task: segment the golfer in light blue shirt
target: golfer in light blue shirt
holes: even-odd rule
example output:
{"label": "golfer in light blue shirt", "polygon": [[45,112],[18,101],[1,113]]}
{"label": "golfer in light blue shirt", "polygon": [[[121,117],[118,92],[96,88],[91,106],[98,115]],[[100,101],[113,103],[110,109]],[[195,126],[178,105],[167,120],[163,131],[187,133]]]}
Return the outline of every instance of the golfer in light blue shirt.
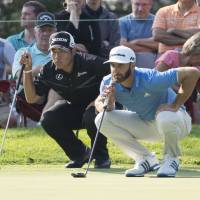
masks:
{"label": "golfer in light blue shirt", "polygon": [[[157,173],[157,177],[174,177],[179,167],[179,156],[181,155],[178,141],[190,133],[191,129],[191,119],[183,105],[190,95],[197,81],[200,76],[200,72],[194,68],[178,68],[163,72],[159,72],[154,70],[138,68],[135,65],[136,60],[135,53],[130,48],[123,46],[118,46],[111,50],[108,62],[110,63],[111,70],[111,74],[103,78],[100,89],[100,94],[95,103],[96,108],[99,113],[96,118],[96,125],[99,126],[102,118],[104,116],[100,131],[106,136],[110,138],[126,152],[129,156],[135,160],[135,166],[124,173],[128,177],[143,176],[148,172],[159,169]],[[144,145],[140,144],[139,140],[145,140],[149,141],[164,140],[164,156],[163,163],[160,165],[158,160],[155,155],[148,150]],[[124,106],[125,110],[115,110],[115,100]],[[180,84],[180,88],[177,94],[170,88],[175,84]],[[107,100],[107,110],[103,113],[105,106],[105,97]]]}

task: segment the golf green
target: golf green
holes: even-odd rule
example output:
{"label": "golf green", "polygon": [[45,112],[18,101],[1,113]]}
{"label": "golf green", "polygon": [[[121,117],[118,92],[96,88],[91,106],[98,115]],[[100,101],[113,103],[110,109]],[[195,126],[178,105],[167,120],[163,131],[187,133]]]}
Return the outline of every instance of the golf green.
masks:
{"label": "golf green", "polygon": [[61,200],[65,199],[70,200],[126,200],[130,199],[137,200],[166,200],[173,199],[171,200],[179,199],[184,200],[199,199],[200,177],[200,169],[182,169],[176,178],[157,178],[154,172],[144,177],[136,178],[126,178],[123,173],[125,169],[115,168],[108,170],[98,170],[98,171],[91,169],[86,178],[73,178],[71,175],[72,172],[84,172],[83,169],[66,170],[61,166],[53,166],[49,167],[41,166],[2,166],[0,172],[0,199],[5,200]]}

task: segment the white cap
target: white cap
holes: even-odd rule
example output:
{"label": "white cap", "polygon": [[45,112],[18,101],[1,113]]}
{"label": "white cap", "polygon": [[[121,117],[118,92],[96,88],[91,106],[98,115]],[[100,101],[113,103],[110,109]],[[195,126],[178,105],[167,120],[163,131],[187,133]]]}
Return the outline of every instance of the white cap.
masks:
{"label": "white cap", "polygon": [[118,46],[113,48],[112,48],[109,55],[109,60],[103,63],[113,62],[114,63],[125,63],[123,64],[130,63],[135,63],[136,61],[136,56],[133,50],[125,46]]}

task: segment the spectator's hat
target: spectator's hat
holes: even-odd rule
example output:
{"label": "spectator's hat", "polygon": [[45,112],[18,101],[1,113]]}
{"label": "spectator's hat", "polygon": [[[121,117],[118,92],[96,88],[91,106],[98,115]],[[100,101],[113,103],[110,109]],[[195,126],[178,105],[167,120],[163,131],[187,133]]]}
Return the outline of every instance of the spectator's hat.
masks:
{"label": "spectator's hat", "polygon": [[70,33],[63,31],[59,32],[57,32],[51,35],[49,40],[49,44],[50,48],[49,49],[55,48],[59,48],[63,49],[67,51],[70,49],[73,49],[75,46],[74,38],[73,37]]}
{"label": "spectator's hat", "polygon": [[38,14],[36,21],[36,27],[49,26],[56,27],[57,23],[56,23],[54,14],[53,14],[49,12],[42,12]]}
{"label": "spectator's hat", "polygon": [[133,50],[125,46],[119,46],[112,48],[109,55],[109,60],[103,63],[112,63],[110,62],[116,63],[120,63],[124,64],[129,63],[135,63],[136,61],[136,56]]}

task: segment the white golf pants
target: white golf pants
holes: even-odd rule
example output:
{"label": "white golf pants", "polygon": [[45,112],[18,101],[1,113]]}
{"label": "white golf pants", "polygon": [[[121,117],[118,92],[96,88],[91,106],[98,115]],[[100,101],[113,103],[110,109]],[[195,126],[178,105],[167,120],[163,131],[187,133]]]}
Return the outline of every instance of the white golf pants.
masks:
{"label": "white golf pants", "polygon": [[[135,113],[130,111],[120,110],[114,110],[110,112],[105,112],[104,118],[102,124],[100,128],[101,133],[112,140],[115,143],[127,154],[132,158],[136,160],[140,159],[150,154],[149,150],[139,143],[138,140],[153,141],[164,140],[164,155],[167,154],[173,157],[180,156],[181,152],[179,146],[178,141],[190,133],[191,129],[191,118],[185,110],[180,109],[176,112],[166,111],[161,112],[157,115],[155,120],[151,121],[145,121],[139,118],[139,116]],[[102,117],[102,113],[99,113],[95,120],[96,125],[98,128]]]}

